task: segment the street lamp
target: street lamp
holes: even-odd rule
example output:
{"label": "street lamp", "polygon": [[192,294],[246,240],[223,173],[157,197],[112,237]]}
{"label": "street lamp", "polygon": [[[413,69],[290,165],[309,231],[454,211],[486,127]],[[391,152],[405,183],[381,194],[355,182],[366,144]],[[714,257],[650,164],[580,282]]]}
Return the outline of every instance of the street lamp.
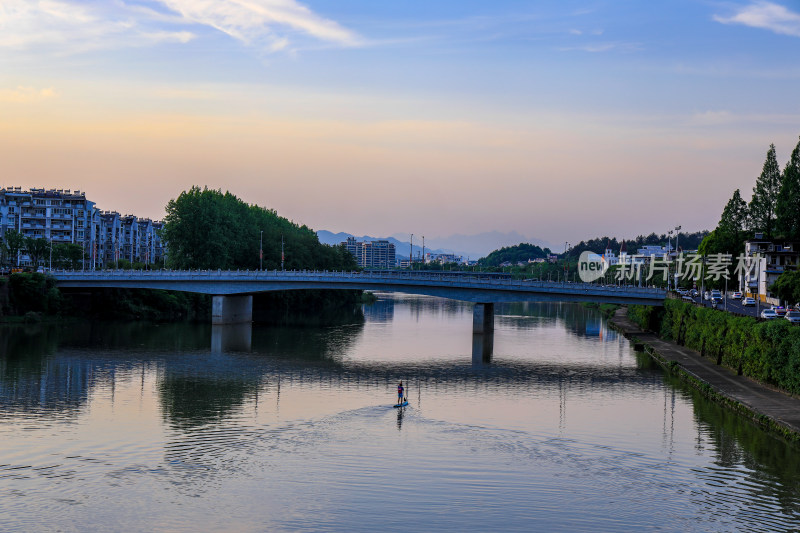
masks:
{"label": "street lamp", "polygon": [[410,268],[413,272],[414,268],[413,263],[413,234],[411,234],[410,254],[410,265],[409,263]]}

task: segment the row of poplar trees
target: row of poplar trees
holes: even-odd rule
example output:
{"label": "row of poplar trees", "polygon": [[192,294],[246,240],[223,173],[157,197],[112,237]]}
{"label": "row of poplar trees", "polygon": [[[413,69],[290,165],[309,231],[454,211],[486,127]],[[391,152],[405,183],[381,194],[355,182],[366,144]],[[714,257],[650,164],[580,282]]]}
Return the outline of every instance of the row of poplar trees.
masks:
{"label": "row of poplar trees", "polygon": [[778,163],[774,143],[769,146],[761,174],[757,178],[749,204],[741,197],[740,190],[736,189],[724,209],[717,227],[704,241],[699,250],[704,253],[731,253],[735,256],[744,251],[744,241],[752,237],[755,232],[762,232],[765,238],[784,238],[790,240],[800,240],[800,140],[782,171]]}

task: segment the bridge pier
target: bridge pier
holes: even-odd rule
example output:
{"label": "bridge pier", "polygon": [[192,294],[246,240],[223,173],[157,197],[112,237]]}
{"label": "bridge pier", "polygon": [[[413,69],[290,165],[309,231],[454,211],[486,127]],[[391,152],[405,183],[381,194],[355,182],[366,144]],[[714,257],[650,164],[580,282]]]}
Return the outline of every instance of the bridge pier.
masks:
{"label": "bridge pier", "polygon": [[494,330],[494,303],[475,303],[473,310],[473,334],[493,334]]}
{"label": "bridge pier", "polygon": [[252,307],[253,295],[214,295],[212,301],[212,325],[233,324],[240,324],[252,322]]}

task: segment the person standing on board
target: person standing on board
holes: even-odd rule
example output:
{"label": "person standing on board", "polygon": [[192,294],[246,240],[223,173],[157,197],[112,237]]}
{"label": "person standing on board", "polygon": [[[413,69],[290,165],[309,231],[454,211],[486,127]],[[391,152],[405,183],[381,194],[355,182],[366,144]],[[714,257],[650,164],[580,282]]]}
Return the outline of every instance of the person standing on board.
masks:
{"label": "person standing on board", "polygon": [[403,402],[404,392],[404,388],[402,382],[401,380],[398,385],[398,390],[397,388],[398,396],[397,404],[402,404]]}

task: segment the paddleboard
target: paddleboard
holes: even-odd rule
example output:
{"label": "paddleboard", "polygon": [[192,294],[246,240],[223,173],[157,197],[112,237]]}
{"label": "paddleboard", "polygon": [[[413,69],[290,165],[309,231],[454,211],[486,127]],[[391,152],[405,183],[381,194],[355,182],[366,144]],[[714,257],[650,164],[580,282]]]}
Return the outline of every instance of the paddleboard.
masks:
{"label": "paddleboard", "polygon": [[392,407],[396,408],[403,407],[407,406],[409,402],[408,401],[404,401],[404,402],[397,404],[396,404]]}

